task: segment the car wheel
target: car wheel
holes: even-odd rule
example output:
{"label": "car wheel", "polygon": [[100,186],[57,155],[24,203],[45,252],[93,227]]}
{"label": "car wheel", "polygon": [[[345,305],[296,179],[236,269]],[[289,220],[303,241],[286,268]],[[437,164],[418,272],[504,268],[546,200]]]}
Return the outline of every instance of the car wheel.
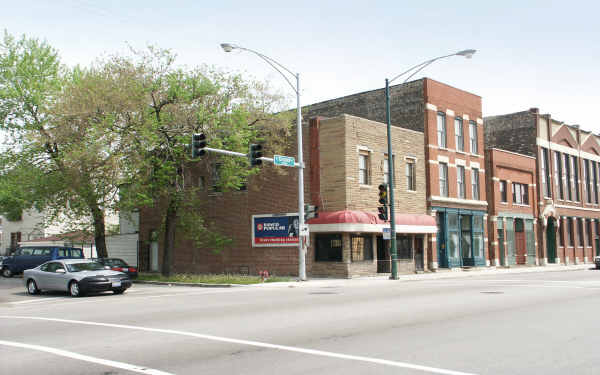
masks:
{"label": "car wheel", "polygon": [[27,290],[28,294],[33,295],[39,294],[40,291],[37,286],[34,280],[33,279],[29,279],[27,283]]}
{"label": "car wheel", "polygon": [[69,292],[72,297],[77,297],[81,296],[81,291],[80,293],[79,285],[77,281],[72,281],[69,285]]}
{"label": "car wheel", "polygon": [[12,271],[7,267],[6,267],[2,269],[2,276],[8,278],[12,277],[13,275]]}
{"label": "car wheel", "polygon": [[122,288],[118,288],[120,289],[113,289],[114,294],[122,294],[124,293],[126,289]]}

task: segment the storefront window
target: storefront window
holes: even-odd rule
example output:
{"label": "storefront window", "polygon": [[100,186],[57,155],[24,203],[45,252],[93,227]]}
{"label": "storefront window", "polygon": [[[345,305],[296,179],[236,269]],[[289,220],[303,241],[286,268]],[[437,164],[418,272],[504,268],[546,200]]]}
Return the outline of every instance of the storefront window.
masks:
{"label": "storefront window", "polygon": [[483,233],[484,229],[483,224],[483,216],[473,216],[473,257],[484,257],[483,250]]}
{"label": "storefront window", "polygon": [[451,258],[459,258],[459,237],[458,214],[452,214],[448,213],[448,256]]}
{"label": "storefront window", "polygon": [[471,237],[471,215],[465,215],[461,217],[461,233],[462,231],[461,246],[462,254],[463,258],[472,258]]}
{"label": "storefront window", "polygon": [[365,235],[353,235],[351,238],[351,257],[353,262],[360,261],[371,260],[373,259],[373,255],[372,240],[371,236]]}
{"label": "storefront window", "polygon": [[397,236],[397,241],[398,259],[407,260],[413,260],[412,237],[408,236]]}
{"label": "storefront window", "polygon": [[315,240],[316,240],[315,261],[342,261],[342,234],[317,234]]}

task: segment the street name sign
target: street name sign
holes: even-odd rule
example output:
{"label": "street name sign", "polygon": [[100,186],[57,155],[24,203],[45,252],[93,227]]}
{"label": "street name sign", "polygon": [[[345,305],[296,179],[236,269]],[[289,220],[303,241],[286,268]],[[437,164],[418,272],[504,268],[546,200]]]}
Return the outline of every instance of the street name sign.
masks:
{"label": "street name sign", "polygon": [[295,159],[294,157],[278,155],[274,155],[274,165],[283,166],[293,167],[295,163]]}

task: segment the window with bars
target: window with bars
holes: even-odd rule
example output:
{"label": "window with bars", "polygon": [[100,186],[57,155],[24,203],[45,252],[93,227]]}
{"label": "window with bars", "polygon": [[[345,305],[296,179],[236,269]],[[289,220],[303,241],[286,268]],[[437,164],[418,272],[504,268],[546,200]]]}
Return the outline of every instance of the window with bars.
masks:
{"label": "window with bars", "polygon": [[444,113],[442,112],[438,112],[437,115],[437,130],[438,142],[438,146],[442,148],[446,148],[447,147],[446,136],[446,117]]}
{"label": "window with bars", "polygon": [[342,234],[317,234],[315,237],[316,246],[315,247],[315,261],[342,261]]}
{"label": "window with bars", "polygon": [[478,142],[477,129],[477,125],[475,121],[470,121],[469,125],[470,131],[470,143],[471,151],[469,151],[473,154],[478,154]]}
{"label": "window with bars", "polygon": [[479,169],[475,168],[473,168],[471,172],[471,176],[472,194],[472,199],[476,200],[480,200],[479,187]]}
{"label": "window with bars", "polygon": [[448,167],[446,163],[439,163],[439,180],[440,196],[443,197],[448,197]]}
{"label": "window with bars", "polygon": [[455,121],[455,133],[456,149],[459,151],[464,151],[464,145],[463,126],[463,122],[462,118],[456,117],[454,123]]}
{"label": "window with bars", "polygon": [[369,260],[373,260],[372,238],[367,235],[353,235],[351,238],[351,258],[353,262]]}

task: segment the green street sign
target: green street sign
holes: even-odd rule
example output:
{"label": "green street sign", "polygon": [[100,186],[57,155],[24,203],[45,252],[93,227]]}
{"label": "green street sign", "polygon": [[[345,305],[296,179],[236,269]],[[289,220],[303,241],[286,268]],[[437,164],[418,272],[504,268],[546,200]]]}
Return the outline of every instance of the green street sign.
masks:
{"label": "green street sign", "polygon": [[283,166],[293,167],[295,164],[295,158],[293,157],[278,155],[274,155],[274,165]]}

